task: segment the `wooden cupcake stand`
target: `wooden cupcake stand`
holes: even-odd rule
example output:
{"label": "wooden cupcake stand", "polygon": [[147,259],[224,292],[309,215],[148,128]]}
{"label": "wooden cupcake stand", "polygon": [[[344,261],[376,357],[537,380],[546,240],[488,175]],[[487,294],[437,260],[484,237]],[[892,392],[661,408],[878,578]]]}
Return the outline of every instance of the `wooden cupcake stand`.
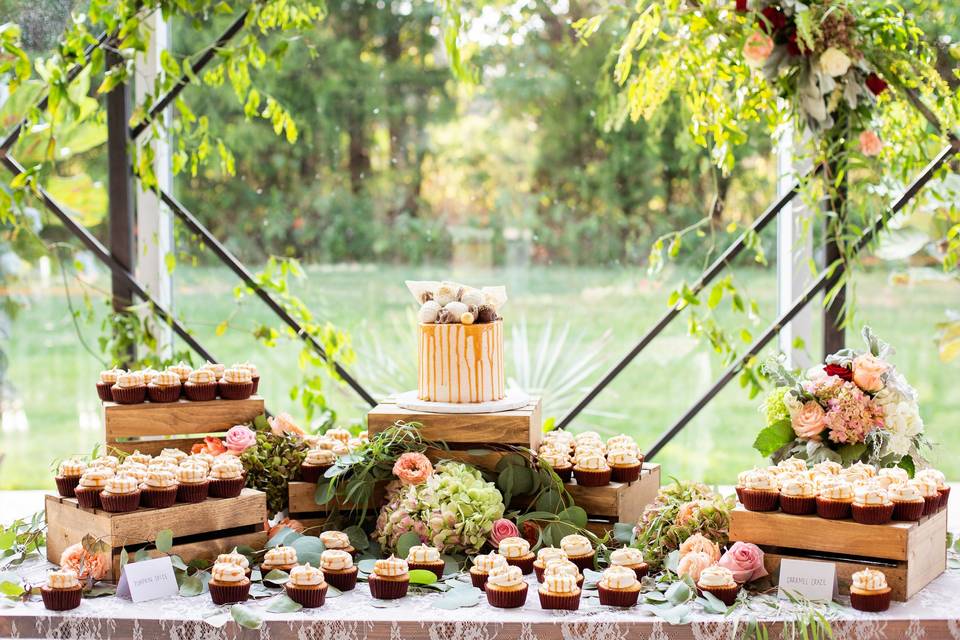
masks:
{"label": "wooden cupcake stand", "polygon": [[[368,430],[371,437],[400,422],[421,424],[420,431],[424,439],[447,443],[449,450],[434,448],[426,450],[432,461],[449,460],[464,462],[488,471],[494,470],[501,459],[511,452],[491,449],[491,444],[514,445],[535,451],[540,443],[542,432],[541,403],[540,398],[531,398],[523,408],[495,413],[431,413],[400,408],[392,398],[388,398],[368,413]],[[618,522],[635,523],[640,517],[645,506],[655,499],[660,485],[660,465],[644,464],[640,479],[632,483],[612,483],[601,487],[583,487],[573,481],[565,485],[575,503],[586,511],[589,517],[588,528],[602,536]],[[289,487],[291,517],[310,525],[322,525],[329,510],[317,505],[315,499],[316,483],[292,482]],[[378,507],[380,498],[375,495],[371,507]]]}
{"label": "wooden cupcake stand", "polygon": [[[119,578],[121,549],[131,554],[153,542],[157,533],[168,529],[173,532],[173,552],[187,562],[196,559],[212,560],[221,553],[246,544],[258,550],[266,544],[264,524],[267,518],[266,495],[259,491],[245,488],[237,498],[211,498],[196,504],[178,504],[164,509],[140,508],[130,513],[109,513],[103,510],[81,508],[75,499],[49,495],[45,499],[48,560],[57,564],[64,549],[89,535],[106,543],[111,549],[112,568],[108,579]],[[131,405],[103,404],[105,454],[115,451],[140,452],[155,455],[165,448],[176,448],[187,452],[206,435],[222,436],[231,426],[247,423],[264,413],[264,401],[257,396],[246,400],[215,400],[207,402],[146,403]]]}

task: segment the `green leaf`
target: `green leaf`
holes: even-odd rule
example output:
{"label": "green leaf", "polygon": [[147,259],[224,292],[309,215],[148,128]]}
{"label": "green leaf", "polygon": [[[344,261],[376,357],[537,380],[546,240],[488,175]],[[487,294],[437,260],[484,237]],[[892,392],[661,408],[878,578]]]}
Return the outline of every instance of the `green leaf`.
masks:
{"label": "green leaf", "polygon": [[358,570],[362,572],[368,574],[372,573],[375,565],[376,559],[372,558],[369,558],[361,560],[357,563]]}
{"label": "green leaf", "polygon": [[897,464],[897,466],[907,471],[910,478],[914,477],[916,469],[915,468],[915,463],[911,455],[904,455]]}
{"label": "green leaf", "polygon": [[424,585],[432,584],[438,582],[438,576],[432,571],[420,569],[409,570],[409,579],[411,584]]}
{"label": "green leaf", "polygon": [[535,506],[537,511],[555,514],[563,508],[563,501],[561,496],[557,490],[549,489],[542,493],[536,502]]}
{"label": "green leaf", "polygon": [[629,546],[633,543],[635,532],[635,526],[633,523],[623,522],[618,522],[614,524],[613,531],[613,536],[615,540],[625,546]]}
{"label": "green leaf", "polygon": [[258,629],[263,625],[263,620],[258,614],[248,607],[240,604],[236,604],[231,607],[230,612],[233,619],[239,626],[249,629]]}
{"label": "green leaf", "polygon": [[[279,585],[287,583],[290,578],[287,572],[275,569],[268,572],[262,579],[263,582],[268,582]],[[299,560],[299,552],[298,554],[298,562]]]}
{"label": "green leaf", "polygon": [[516,522],[518,525],[530,520],[547,520],[551,521],[555,520],[559,517],[555,512],[543,511],[532,511],[522,515],[517,518]]}
{"label": "green leaf", "polygon": [[122,548],[120,554],[120,565],[121,569],[128,563],[129,557],[128,553],[126,548]]}
{"label": "green leaf", "polygon": [[364,551],[369,548],[370,544],[369,538],[362,528],[356,525],[353,525],[343,530],[343,531],[349,538],[351,546],[360,551]]}
{"label": "green leaf", "polygon": [[301,536],[288,545],[296,549],[298,562],[304,564],[309,563],[316,567],[320,566],[320,556],[325,549],[324,545],[318,538],[310,536]]}
{"label": "green leaf", "polygon": [[136,551],[134,555],[134,562],[138,562],[143,561],[150,559],[149,551],[143,548]]}
{"label": "green leaf", "polygon": [[291,546],[292,542],[303,535],[288,527],[283,527],[275,534],[270,539],[267,543],[266,548],[269,549],[278,546]]}
{"label": "green leaf", "polygon": [[781,448],[794,440],[796,436],[789,420],[785,419],[776,422],[765,428],[759,432],[752,446],[764,456],[769,456]]}
{"label": "green leaf", "polygon": [[10,597],[19,597],[24,591],[22,585],[16,582],[9,581],[0,582],[0,594]]}
{"label": "green leaf", "polygon": [[702,591],[702,598],[697,600],[707,612],[721,615],[726,614],[727,606],[715,596],[711,593],[707,591]]}
{"label": "green leaf", "polygon": [[691,597],[691,591],[687,584],[681,581],[673,582],[665,593],[667,601],[674,605],[678,605],[687,602]]}
{"label": "green leaf", "polygon": [[188,570],[188,566],[179,555],[170,555],[171,563],[175,570],[186,571]]}
{"label": "green leaf", "polygon": [[568,522],[581,529],[585,528],[587,524],[588,518],[586,511],[582,508],[576,505],[569,507],[558,514],[558,518],[562,521]]}
{"label": "green leaf", "polygon": [[419,535],[413,532],[406,532],[399,537],[396,544],[396,552],[397,556],[405,558],[408,554],[411,547],[422,544]]}
{"label": "green leaf", "polygon": [[266,610],[272,613],[288,613],[300,611],[303,607],[298,603],[294,601],[284,593],[282,593],[274,600]]}
{"label": "green leaf", "polygon": [[480,602],[481,594],[479,590],[466,586],[452,589],[439,598],[433,601],[433,606],[441,609],[452,610],[464,607],[470,607],[475,606]]}
{"label": "green leaf", "polygon": [[180,582],[179,595],[183,597],[193,597],[202,594],[204,591],[204,583],[199,576],[196,574],[191,576],[187,576]]}
{"label": "green leaf", "polygon": [[157,533],[155,542],[157,550],[163,553],[169,553],[173,545],[173,532],[168,528]]}
{"label": "green leaf", "polygon": [[0,535],[0,550],[6,550],[12,548],[16,541],[17,535],[14,527],[11,527],[3,531]]}
{"label": "green leaf", "polygon": [[95,587],[84,593],[82,597],[89,598],[98,598],[106,596],[113,596],[116,592],[116,587],[112,585],[104,585]]}
{"label": "green leaf", "polygon": [[844,466],[848,465],[861,458],[861,457],[867,449],[866,443],[859,443],[843,445],[837,450],[841,457],[842,463]]}

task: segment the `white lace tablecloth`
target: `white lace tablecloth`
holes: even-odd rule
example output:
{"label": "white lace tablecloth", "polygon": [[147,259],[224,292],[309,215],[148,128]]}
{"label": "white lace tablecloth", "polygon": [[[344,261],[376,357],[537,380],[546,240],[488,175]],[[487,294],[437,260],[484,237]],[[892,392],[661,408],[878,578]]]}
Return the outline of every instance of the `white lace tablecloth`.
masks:
{"label": "white lace tablecloth", "polygon": [[[558,612],[541,610],[532,577],[526,606],[518,610],[503,610],[489,607],[483,598],[477,606],[446,611],[432,606],[438,594],[412,595],[387,606],[372,599],[365,583],[337,598],[329,598],[322,608],[286,614],[266,613],[271,598],[247,604],[263,615],[264,623],[260,630],[242,629],[231,620],[227,608],[213,605],[208,594],[189,598],[175,597],[138,604],[112,596],[84,600],[78,609],[64,613],[47,612],[39,599],[0,609],[0,638],[44,638],[212,640],[243,638],[315,640],[358,640],[362,638],[453,640],[488,640],[514,638],[526,640],[667,640],[671,639],[732,640],[738,623],[742,634],[744,620],[755,619],[767,620],[771,638],[780,637],[781,627],[767,607],[740,607],[727,617],[696,612],[688,625],[669,625],[640,607],[622,611],[600,606],[596,598],[584,599],[578,612]],[[845,607],[831,623],[836,640],[914,640],[960,639],[960,570],[949,570],[907,603],[895,603],[883,614],[864,614]],[[50,565],[37,561],[17,572],[27,579],[40,583]]]}

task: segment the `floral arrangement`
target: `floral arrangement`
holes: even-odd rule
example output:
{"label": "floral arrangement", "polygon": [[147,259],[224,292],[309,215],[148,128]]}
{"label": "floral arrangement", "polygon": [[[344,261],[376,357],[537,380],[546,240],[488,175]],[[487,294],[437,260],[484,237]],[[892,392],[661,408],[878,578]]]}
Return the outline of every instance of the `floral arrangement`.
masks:
{"label": "floral arrangement", "polygon": [[656,499],[645,508],[640,520],[636,525],[634,546],[643,551],[645,561],[655,569],[661,567],[672,552],[678,551],[685,542],[696,535],[718,546],[716,556],[712,563],[720,559],[719,546],[727,544],[730,516],[734,501],[722,497],[703,484],[676,480],[673,484],[661,488]]}
{"label": "floral arrangement", "polygon": [[267,506],[271,515],[286,509],[289,503],[288,483],[295,476],[310,447],[303,437],[304,432],[285,414],[280,414],[268,420],[265,416],[258,417],[249,428],[241,425],[231,428],[226,435],[224,448],[239,456],[247,473],[247,484],[252,488],[264,491],[267,497]]}
{"label": "floral arrangement", "polygon": [[738,583],[742,584],[763,578],[768,575],[764,565],[764,555],[762,550],[754,544],[738,541],[722,554],[719,544],[698,533],[693,535],[683,542],[677,551],[673,552],[676,556],[676,572],[680,577],[689,576],[694,582],[698,581],[702,572],[710,566],[718,565],[728,569],[733,573],[733,579]]}
{"label": "floral arrangement", "polygon": [[766,424],[753,445],[761,454],[772,457],[775,463],[792,456],[803,458],[812,463],[828,460],[848,464],[859,461],[879,466],[900,465],[912,471],[916,462],[923,460],[921,451],[926,445],[916,392],[890,362],[893,349],[875,336],[869,327],[865,327],[862,334],[868,350],[845,349],[827,357],[825,363],[800,374],[788,372],[779,359],[764,365],[765,373],[777,384],[761,406]]}
{"label": "floral arrangement", "polygon": [[497,521],[503,516],[505,508],[502,495],[493,483],[485,481],[479,471],[465,464],[450,462],[442,463],[435,471],[423,453],[406,453],[398,459],[394,468],[398,479],[387,485],[386,504],[381,510],[377,519],[374,537],[385,548],[395,550],[404,534],[414,533],[421,542],[435,546],[443,553],[478,553],[487,541]]}

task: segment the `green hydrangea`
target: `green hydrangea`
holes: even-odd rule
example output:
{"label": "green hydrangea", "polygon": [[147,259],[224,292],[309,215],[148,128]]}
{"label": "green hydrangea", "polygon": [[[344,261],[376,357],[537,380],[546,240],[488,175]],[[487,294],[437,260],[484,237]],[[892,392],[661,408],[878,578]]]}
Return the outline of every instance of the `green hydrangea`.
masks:
{"label": "green hydrangea", "polygon": [[784,399],[786,395],[790,390],[789,387],[776,387],[767,397],[760,409],[764,414],[767,426],[790,417],[788,409]]}

